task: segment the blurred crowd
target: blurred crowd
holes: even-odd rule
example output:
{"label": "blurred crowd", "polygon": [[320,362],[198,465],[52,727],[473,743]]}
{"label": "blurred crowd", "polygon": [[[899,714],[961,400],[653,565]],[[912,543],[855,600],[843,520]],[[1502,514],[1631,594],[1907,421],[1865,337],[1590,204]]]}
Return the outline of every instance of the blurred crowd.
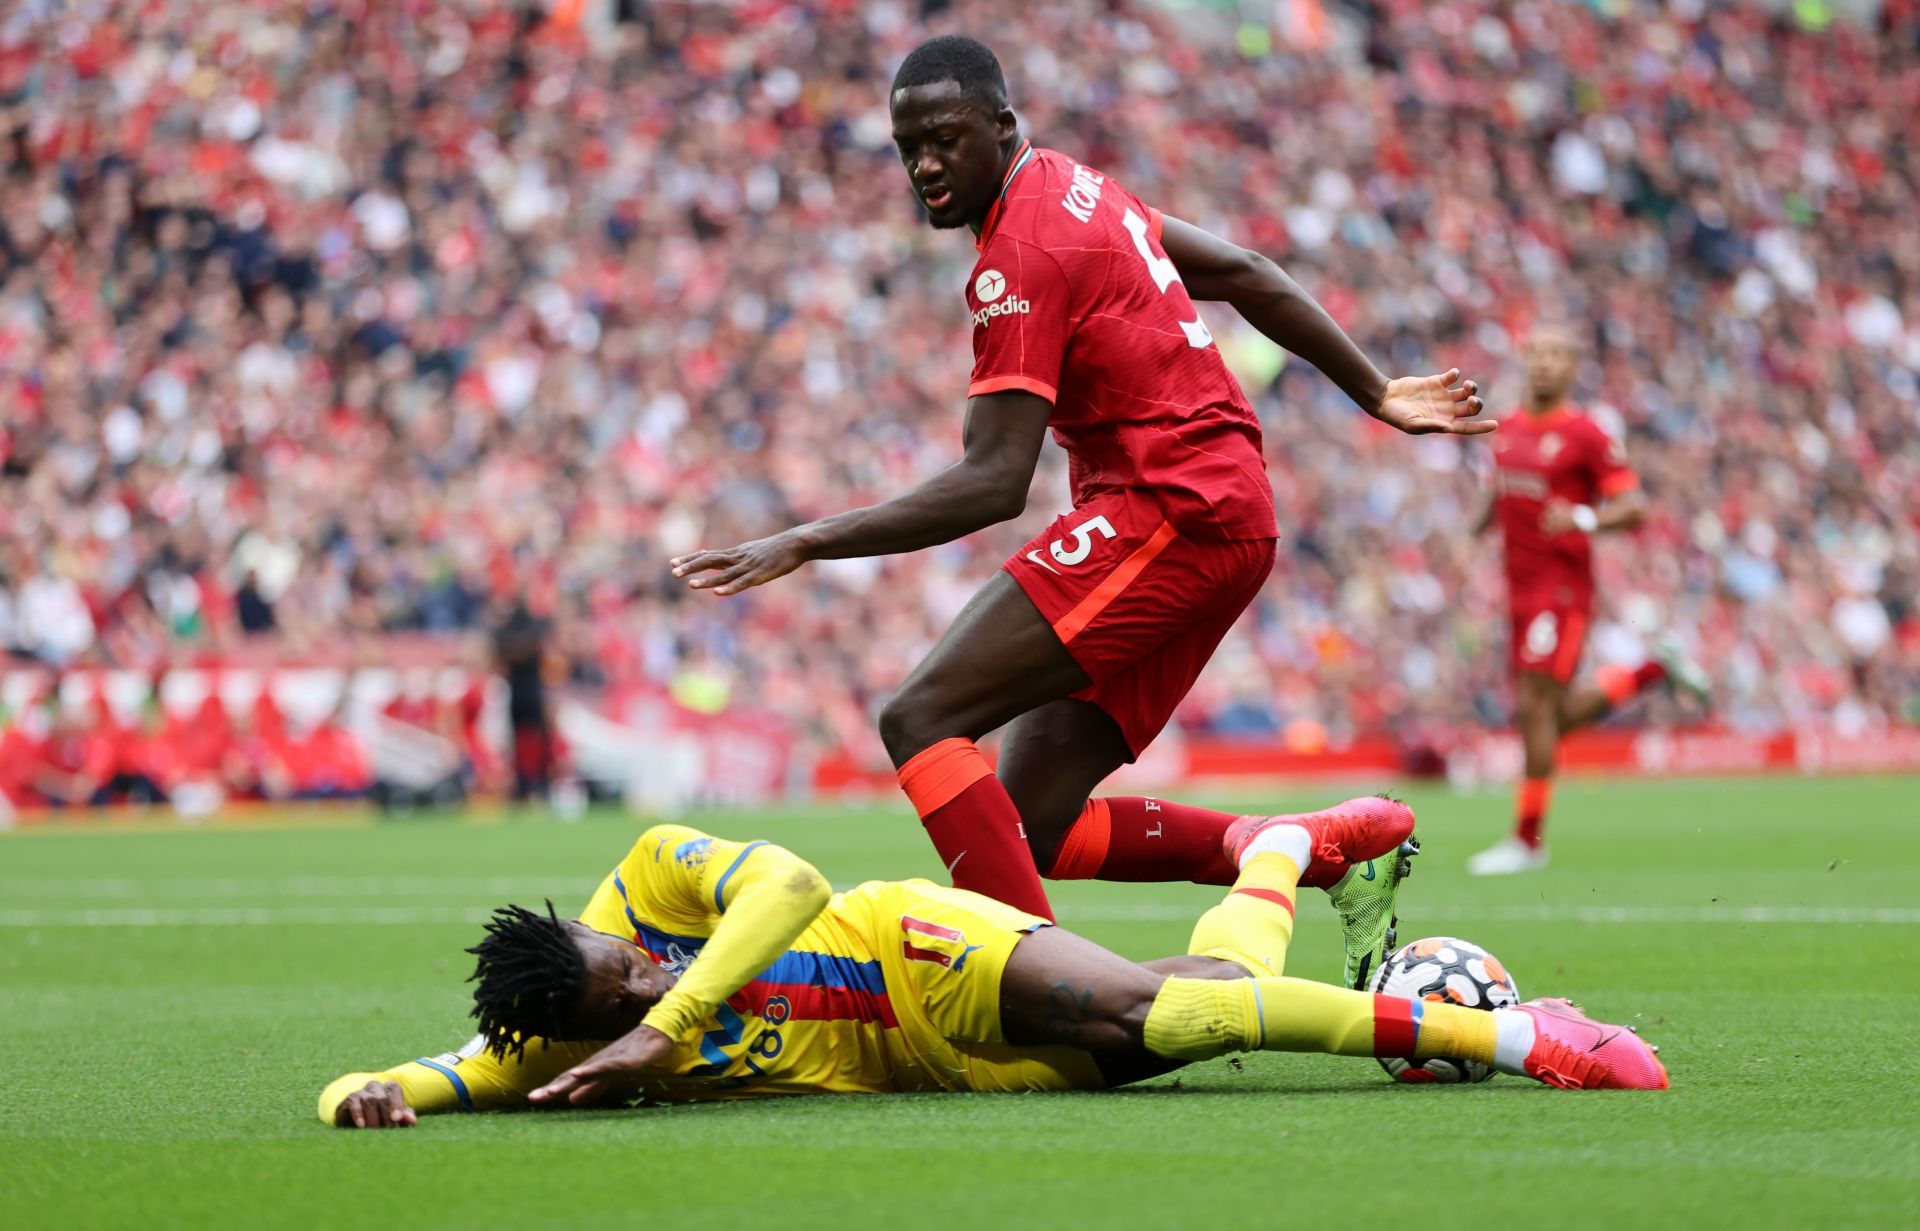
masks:
{"label": "blurred crowd", "polygon": [[[1050,448],[1022,520],[913,557],[822,564],[731,601],[681,590],[664,561],[894,494],[954,459],[970,356],[962,288],[973,246],[923,224],[889,142],[884,88],[901,56],[928,33],[962,29],[1000,49],[1023,123],[1035,139],[1108,171],[1149,202],[1277,258],[1396,374],[1463,368],[1505,409],[1519,400],[1517,347],[1532,320],[1571,319],[1588,345],[1578,396],[1623,439],[1652,499],[1648,527],[1600,549],[1603,610],[1589,660],[1632,660],[1655,629],[1672,627],[1715,673],[1722,721],[1753,727],[1814,719],[1852,729],[1920,721],[1920,145],[1920,17],[1912,0],[1889,0],[1871,27],[1770,17],[1753,5],[1380,0],[1351,7],[1295,5],[1281,28],[1119,0],[988,0],[956,7],[830,0],[534,5],[477,0],[14,0],[0,14],[0,650],[56,669],[206,659],[245,639],[276,638],[287,658],[376,632],[486,630],[524,602],[578,683],[654,686],[701,713],[742,706],[783,715],[816,746],[878,751],[870,716],[978,584],[1065,501],[1064,465]],[[1185,730],[1305,743],[1383,732],[1428,743],[1507,714],[1498,543],[1472,537],[1484,490],[1484,445],[1378,431],[1326,382],[1209,307],[1209,323],[1262,415],[1284,538],[1275,575],[1180,715]]]}

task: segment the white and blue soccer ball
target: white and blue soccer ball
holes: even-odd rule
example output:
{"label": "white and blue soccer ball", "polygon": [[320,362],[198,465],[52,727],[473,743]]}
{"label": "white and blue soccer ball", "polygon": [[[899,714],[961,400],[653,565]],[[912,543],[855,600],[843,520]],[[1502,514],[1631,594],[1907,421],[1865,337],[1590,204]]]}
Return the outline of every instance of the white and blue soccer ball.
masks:
{"label": "white and blue soccer ball", "polygon": [[[1430,937],[1410,942],[1380,964],[1368,985],[1373,993],[1489,1010],[1516,1005],[1521,1001],[1516,984],[1504,965],[1487,950],[1471,942],[1451,937]],[[1420,1060],[1382,1056],[1378,1062],[1397,1081],[1409,1083],[1446,1083],[1483,1082],[1496,1075],[1492,1066],[1481,1062],[1439,1058]]]}

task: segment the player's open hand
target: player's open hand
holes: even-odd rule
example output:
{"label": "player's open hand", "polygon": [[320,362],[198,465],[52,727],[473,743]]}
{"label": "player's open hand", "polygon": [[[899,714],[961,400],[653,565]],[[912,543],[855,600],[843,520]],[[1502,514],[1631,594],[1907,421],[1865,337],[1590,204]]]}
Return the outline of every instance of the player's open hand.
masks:
{"label": "player's open hand", "polygon": [[673,1048],[672,1040],[660,1031],[642,1024],[621,1038],[531,1093],[529,1099],[538,1106],[559,1106],[563,1101],[578,1107],[588,1105],[605,1093],[611,1077],[644,1070],[667,1059]]}
{"label": "player's open hand", "polygon": [[417,1114],[406,1102],[403,1088],[398,1082],[373,1080],[347,1096],[336,1109],[334,1123],[339,1128],[403,1128],[417,1124]]}
{"label": "player's open hand", "polygon": [[722,550],[701,549],[684,556],[673,558],[670,562],[675,578],[694,578],[688,583],[694,589],[709,589],[719,595],[732,595],[748,588],[765,584],[794,571],[811,558],[797,534],[789,531]]}
{"label": "player's open hand", "polygon": [[1473,419],[1484,409],[1475,381],[1460,381],[1461,372],[1457,368],[1440,375],[1396,378],[1388,382],[1384,397],[1375,417],[1409,434],[1443,433],[1465,435],[1476,435],[1496,430],[1497,422]]}

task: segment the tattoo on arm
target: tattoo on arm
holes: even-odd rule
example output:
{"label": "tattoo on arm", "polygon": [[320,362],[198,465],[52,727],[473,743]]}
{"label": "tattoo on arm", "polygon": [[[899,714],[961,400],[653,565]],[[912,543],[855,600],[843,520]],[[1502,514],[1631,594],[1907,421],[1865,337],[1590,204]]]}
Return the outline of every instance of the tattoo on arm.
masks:
{"label": "tattoo on arm", "polygon": [[1093,1019],[1092,1005],[1093,989],[1084,987],[1077,990],[1066,980],[1054,984],[1048,991],[1048,1006],[1043,1020],[1050,1033],[1056,1035],[1062,1043],[1075,1046],[1081,1045],[1083,1028]]}

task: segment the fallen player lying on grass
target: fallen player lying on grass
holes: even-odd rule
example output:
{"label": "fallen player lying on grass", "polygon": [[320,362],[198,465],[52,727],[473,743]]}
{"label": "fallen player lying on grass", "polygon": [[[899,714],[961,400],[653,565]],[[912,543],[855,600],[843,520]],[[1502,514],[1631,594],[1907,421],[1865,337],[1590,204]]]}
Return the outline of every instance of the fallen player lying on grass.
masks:
{"label": "fallen player lying on grass", "polygon": [[1590,1021],[1562,1000],[1539,1000],[1496,1012],[1375,995],[1281,976],[1299,885],[1331,885],[1351,863],[1392,855],[1411,834],[1414,816],[1404,804],[1369,797],[1307,815],[1248,819],[1226,837],[1240,877],[1224,900],[1198,920],[1188,955],[1136,964],[1042,919],[978,895],[918,880],[866,883],[837,896],[813,866],[770,842],[735,843],[669,824],[648,830],[573,921],[511,905],[496,911],[477,947],[474,1000],[481,1032],[461,1051],[337,1079],[319,1097],[320,1118],[339,1127],[410,1127],[419,1113],[796,1094],[1106,1089],[1239,1050],[1472,1059],[1565,1088],[1665,1088],[1668,1077],[1652,1049],[1629,1030]]}

